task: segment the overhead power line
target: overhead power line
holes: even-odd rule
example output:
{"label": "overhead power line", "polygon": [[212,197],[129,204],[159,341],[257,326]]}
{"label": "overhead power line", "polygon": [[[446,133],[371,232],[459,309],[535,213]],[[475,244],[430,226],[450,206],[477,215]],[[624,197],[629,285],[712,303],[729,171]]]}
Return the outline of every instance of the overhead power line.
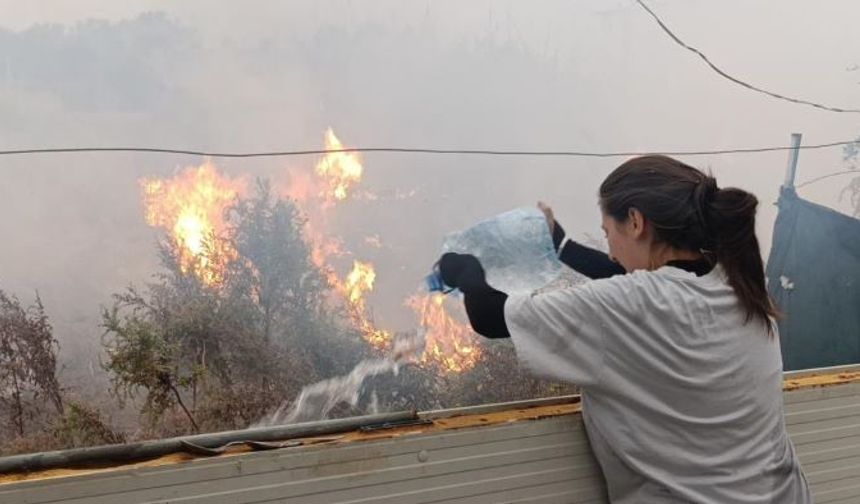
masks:
{"label": "overhead power line", "polygon": [[[660,154],[676,156],[693,156],[727,154],[759,153],[791,150],[795,148],[791,146],[771,146],[766,147],[701,150],[596,152],[555,150],[509,150],[487,149],[461,149],[389,147],[359,147],[328,150],[324,149],[311,149],[259,152],[222,152],[199,150],[140,147],[81,147],[41,148],[6,150],[0,150],[0,156],[69,153],[90,153],[131,152],[188,155],[218,158],[286,157],[293,156],[320,155],[331,153],[400,153],[442,155],[522,156],[607,158],[614,157],[630,157],[651,154]],[[849,140],[799,146],[801,150],[823,149],[857,144],[858,140]]]}
{"label": "overhead power line", "polygon": [[707,56],[698,49],[686,43],[673,33],[655,12],[647,6],[643,0],[636,0],[639,5],[652,16],[657,23],[668,36],[677,44],[700,57],[712,69],[721,76],[739,85],[751,90],[782,100],[798,104],[805,105],[832,112],[845,113],[860,113],[860,109],[849,109],[830,106],[802,99],[790,97],[767,90],[753,85],[731,75],[715,65]]}
{"label": "overhead power line", "polygon": [[860,177],[860,170],[844,170],[830,173],[817,177],[813,178],[795,186],[796,189],[798,189],[823,180],[843,175],[853,174]]}

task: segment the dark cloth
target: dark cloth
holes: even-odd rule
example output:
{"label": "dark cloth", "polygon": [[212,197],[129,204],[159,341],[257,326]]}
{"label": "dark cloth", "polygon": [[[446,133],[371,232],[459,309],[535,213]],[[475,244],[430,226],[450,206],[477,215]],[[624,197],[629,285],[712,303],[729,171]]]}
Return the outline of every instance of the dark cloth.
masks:
{"label": "dark cloth", "polygon": [[488,285],[486,291],[464,293],[464,303],[471,326],[475,332],[490,339],[510,338],[510,334],[505,320],[504,307],[508,297],[506,293],[496,290]]}
{"label": "dark cloth", "polygon": [[815,368],[860,362],[860,221],[825,207],[800,199],[793,188],[784,188],[778,201],[779,212],[774,229],[773,242],[766,270],[769,292],[783,316],[778,322],[784,366],[786,370]]}
{"label": "dark cloth", "polygon": [[566,234],[559,222],[555,221],[553,228],[553,242],[560,261],[581,274],[591,279],[607,278],[615,275],[627,273],[623,267],[612,259],[604,252],[586,246],[571,240],[564,241]]}
{"label": "dark cloth", "polygon": [[438,262],[439,272],[444,284],[460,290],[463,294],[465,307],[471,325],[474,331],[488,338],[509,338],[510,334],[507,328],[504,315],[504,306],[508,295],[492,287],[487,283],[484,269],[474,254],[444,253]]}
{"label": "dark cloth", "polygon": [[591,279],[608,278],[617,275],[626,273],[625,269],[618,263],[610,259],[606,253],[586,246],[572,240],[568,240],[559,254],[559,260],[579,273]]}

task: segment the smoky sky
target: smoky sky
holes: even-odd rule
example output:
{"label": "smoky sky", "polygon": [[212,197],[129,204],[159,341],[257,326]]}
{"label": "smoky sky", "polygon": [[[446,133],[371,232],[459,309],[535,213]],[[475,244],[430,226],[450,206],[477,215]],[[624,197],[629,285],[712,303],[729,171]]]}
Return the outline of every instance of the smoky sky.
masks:
{"label": "smoky sky", "polygon": [[[199,0],[179,3],[90,1],[0,1],[0,148],[133,145],[236,151],[320,148],[324,130],[331,125],[346,145],[609,151],[691,150],[787,144],[791,132],[803,132],[805,144],[850,139],[860,135],[859,117],[828,113],[771,99],[726,82],[668,39],[633,1],[317,1],[217,3]],[[38,290],[66,348],[99,340],[98,309],[127,284],[145,282],[157,269],[155,243],[159,232],[144,224],[138,179],[165,176],[204,159],[139,153],[0,157],[0,286],[28,301]],[[573,237],[600,236],[595,191],[601,180],[622,159],[508,158],[366,154],[361,188],[378,196],[348,201],[334,213],[332,226],[358,259],[376,262],[379,278],[370,302],[380,324],[406,330],[413,321],[402,304],[435,260],[444,234],[513,207],[548,201]],[[855,2],[662,0],[650,2],[673,29],[731,73],[778,92],[844,107],[860,107],[860,36],[856,29],[860,6]],[[767,252],[787,157],[785,153],[681,158],[715,173],[721,185],[741,186],[761,199],[759,235]],[[314,166],[314,157],[255,160],[213,160],[224,173],[284,181],[290,172]],[[801,152],[798,182],[845,167],[840,149]],[[848,203],[839,195],[848,180],[836,178],[804,189],[804,197],[848,212]],[[378,236],[382,247],[367,244],[367,236]]]}

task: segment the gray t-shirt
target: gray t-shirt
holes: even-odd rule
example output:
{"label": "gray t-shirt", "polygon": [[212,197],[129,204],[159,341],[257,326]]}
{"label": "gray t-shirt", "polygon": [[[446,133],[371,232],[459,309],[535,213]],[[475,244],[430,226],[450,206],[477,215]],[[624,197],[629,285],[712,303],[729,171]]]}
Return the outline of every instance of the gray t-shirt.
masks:
{"label": "gray t-shirt", "polygon": [[804,504],[813,502],[784,424],[782,392],[782,366],[778,337],[769,335],[764,324],[754,320],[746,322],[745,313],[719,266],[703,277],[669,266],[650,272],[641,271],[540,294],[512,295],[505,304],[505,318],[520,360],[538,375],[579,384],[583,390],[583,413],[589,438],[606,480],[612,504],[657,503],[755,503]]}

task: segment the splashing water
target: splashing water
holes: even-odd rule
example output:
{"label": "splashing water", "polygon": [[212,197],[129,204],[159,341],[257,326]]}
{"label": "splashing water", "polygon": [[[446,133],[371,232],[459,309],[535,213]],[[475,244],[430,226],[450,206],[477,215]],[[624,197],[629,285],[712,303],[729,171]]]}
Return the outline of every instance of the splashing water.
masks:
{"label": "splashing water", "polygon": [[[358,404],[364,382],[367,378],[390,372],[397,376],[400,366],[418,360],[425,346],[424,331],[420,330],[413,334],[401,336],[395,339],[390,353],[386,358],[366,359],[358,363],[349,374],[324,380],[304,387],[295,400],[282,403],[272,414],[250,427],[261,427],[319,420],[325,419],[338,404],[346,403],[353,407]],[[371,402],[371,409],[378,409],[378,398]]]}

